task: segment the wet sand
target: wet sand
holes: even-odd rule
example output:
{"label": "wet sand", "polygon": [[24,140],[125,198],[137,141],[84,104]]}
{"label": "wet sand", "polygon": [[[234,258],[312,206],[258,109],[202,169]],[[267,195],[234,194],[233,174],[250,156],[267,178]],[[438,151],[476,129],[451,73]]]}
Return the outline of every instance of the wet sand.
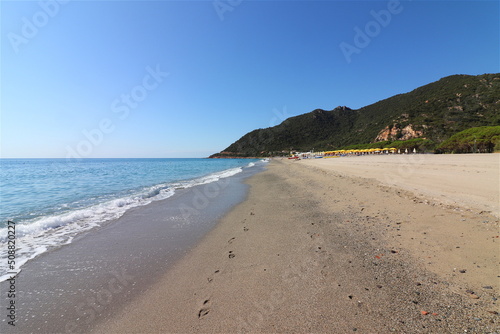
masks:
{"label": "wet sand", "polygon": [[[340,159],[304,162],[274,159],[266,171],[249,178],[250,191],[247,199],[229,212],[203,240],[144,293],[125,306],[116,316],[108,318],[97,326],[94,333],[224,333],[247,332],[276,333],[389,333],[488,333],[498,331],[500,327],[498,300],[500,288],[499,279],[500,244],[498,219],[485,210],[474,209],[438,200],[443,196],[426,196],[423,191],[413,192],[403,186],[388,185],[358,171],[349,174],[347,159],[343,170],[321,165],[339,163]],[[468,190],[455,183],[450,185],[456,194],[469,194]],[[479,161],[477,167],[463,167],[470,176],[483,169]],[[444,190],[427,183],[428,190],[440,195]],[[442,167],[452,174],[454,168]],[[444,156],[444,161],[457,156]]]}

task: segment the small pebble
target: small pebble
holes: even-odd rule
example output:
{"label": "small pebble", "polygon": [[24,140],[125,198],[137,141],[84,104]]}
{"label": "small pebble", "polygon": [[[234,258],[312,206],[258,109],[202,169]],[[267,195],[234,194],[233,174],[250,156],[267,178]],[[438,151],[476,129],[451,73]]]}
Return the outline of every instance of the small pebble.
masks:
{"label": "small pebble", "polygon": [[466,270],[464,269],[458,271],[461,273],[466,273]]}
{"label": "small pebble", "polygon": [[473,299],[479,299],[479,296],[478,296],[474,294],[470,294],[469,297]]}
{"label": "small pebble", "polygon": [[484,289],[493,289],[493,287],[491,286],[483,286]]}

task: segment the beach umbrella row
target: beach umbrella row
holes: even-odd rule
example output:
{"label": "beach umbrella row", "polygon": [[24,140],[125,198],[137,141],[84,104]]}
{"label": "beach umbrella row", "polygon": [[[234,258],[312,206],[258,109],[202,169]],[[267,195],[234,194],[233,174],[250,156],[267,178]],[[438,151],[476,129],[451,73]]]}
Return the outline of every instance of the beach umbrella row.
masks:
{"label": "beach umbrella row", "polygon": [[316,152],[294,153],[290,154],[293,156],[298,155],[306,156],[304,155],[310,156],[314,154],[316,156],[331,156],[336,155],[359,154],[363,154],[386,153],[394,153],[398,152],[398,149],[393,147],[388,147],[384,148],[380,148],[362,149],[340,150],[326,151]]}
{"label": "beach umbrella row", "polygon": [[338,150],[322,152],[323,153],[327,155],[332,154],[344,154],[363,153],[377,153],[384,152],[384,151],[393,153],[397,151],[397,149],[395,148],[373,148],[371,149],[362,149],[342,150]]}

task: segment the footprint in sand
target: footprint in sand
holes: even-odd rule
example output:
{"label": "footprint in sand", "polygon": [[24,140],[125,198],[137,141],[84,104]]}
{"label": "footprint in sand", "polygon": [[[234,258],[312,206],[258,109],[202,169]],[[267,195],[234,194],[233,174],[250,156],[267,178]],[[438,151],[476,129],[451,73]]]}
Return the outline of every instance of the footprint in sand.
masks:
{"label": "footprint in sand", "polygon": [[199,310],[198,314],[198,318],[201,319],[208,315],[208,314],[210,311],[210,300],[208,299],[203,302],[203,307]]}
{"label": "footprint in sand", "polygon": [[[214,278],[212,277],[208,277],[207,279],[209,283],[213,281]],[[216,274],[220,272],[220,270],[218,269],[213,273]]]}
{"label": "footprint in sand", "polygon": [[232,238],[228,240],[229,245],[230,244],[237,238],[233,237]]}

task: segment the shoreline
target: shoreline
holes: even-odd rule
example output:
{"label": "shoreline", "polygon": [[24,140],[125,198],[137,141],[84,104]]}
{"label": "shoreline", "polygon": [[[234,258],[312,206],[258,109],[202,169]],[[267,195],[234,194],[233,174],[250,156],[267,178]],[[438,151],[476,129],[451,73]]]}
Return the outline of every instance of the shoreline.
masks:
{"label": "shoreline", "polygon": [[[246,197],[247,187],[242,180],[262,170],[262,167],[253,167],[235,175],[213,182],[177,190],[174,196],[129,210],[121,217],[74,239],[71,243],[42,254],[25,264],[15,280],[16,326],[8,325],[6,321],[0,322],[0,332],[5,333],[87,333],[100,322],[117,314],[121,309],[146,292],[173,265],[203,238],[206,233],[211,230],[222,215]],[[9,281],[0,282],[2,291],[8,291]],[[1,299],[3,307],[10,302],[6,293]]]}
{"label": "shoreline", "polygon": [[485,212],[463,210],[423,200],[412,192],[384,185],[378,181],[340,173],[285,160],[274,159],[265,171],[247,179],[250,189],[246,200],[235,207],[188,253],[179,261],[145,293],[125,307],[117,316],[108,319],[95,328],[95,333],[182,332],[280,332],[295,333],[314,332],[363,333],[384,332],[419,333],[492,332],[499,327],[498,305],[499,291],[498,219]]}
{"label": "shoreline", "polygon": [[[16,222],[16,271],[22,270],[23,264],[46,252],[68,244],[81,235],[95,228],[101,228],[117,219],[132,208],[142,207],[156,201],[171,197],[177,191],[198,185],[212,182],[241,172],[245,169],[262,165],[263,161],[204,161],[200,159],[85,159],[67,164],[64,159],[43,159],[39,161],[27,158],[25,162],[13,161],[4,166],[9,176],[2,180],[2,200],[5,205],[1,215],[0,232],[2,236],[0,255],[7,258],[7,221]],[[12,268],[8,269],[6,261],[0,265],[0,283],[12,275]],[[39,191],[26,192],[26,182],[34,184]],[[21,169],[28,175],[23,183],[16,180],[23,179]],[[51,175],[46,177],[36,175]]]}

